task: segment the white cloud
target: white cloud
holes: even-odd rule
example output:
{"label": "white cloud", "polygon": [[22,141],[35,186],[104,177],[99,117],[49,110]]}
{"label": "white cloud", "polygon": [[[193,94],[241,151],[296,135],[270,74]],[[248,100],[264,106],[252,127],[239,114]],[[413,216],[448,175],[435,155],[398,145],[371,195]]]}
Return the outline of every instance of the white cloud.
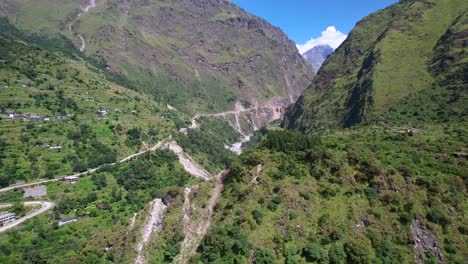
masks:
{"label": "white cloud", "polygon": [[314,47],[320,45],[328,44],[330,46],[334,49],[336,49],[347,37],[348,36],[339,31],[333,26],[329,26],[326,30],[321,32],[321,36],[318,38],[313,38],[308,41],[304,44],[298,44],[296,45],[300,53],[302,54]]}

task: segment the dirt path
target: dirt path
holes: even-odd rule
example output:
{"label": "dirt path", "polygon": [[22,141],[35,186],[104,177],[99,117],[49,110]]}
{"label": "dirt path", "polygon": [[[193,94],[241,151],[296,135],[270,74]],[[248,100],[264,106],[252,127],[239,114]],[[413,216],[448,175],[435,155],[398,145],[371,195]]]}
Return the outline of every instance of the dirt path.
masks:
{"label": "dirt path", "polygon": [[[54,203],[50,202],[42,201],[33,201],[29,202],[23,202],[23,205],[27,206],[36,205],[41,205],[41,208],[28,213],[28,214],[23,217],[11,222],[7,223],[0,227],[0,232],[3,232],[22,223],[27,220],[45,212],[46,211],[50,209],[54,206]],[[1,208],[14,206],[12,205],[14,204],[4,204],[0,205]]]}
{"label": "dirt path", "polygon": [[102,165],[96,168],[93,168],[81,173],[77,173],[72,175],[62,176],[57,176],[56,178],[48,180],[42,180],[34,182],[22,184],[14,185],[0,189],[0,194],[3,193],[17,189],[33,186],[42,184],[50,182],[59,181],[67,177],[73,176],[78,177],[84,176],[95,172],[100,168],[104,166],[108,165],[112,166],[117,164],[126,162],[134,158],[142,155],[148,152],[151,152],[161,148],[165,145],[165,141],[164,140],[159,142],[154,146],[144,151],[139,152],[128,156],[116,162]]}
{"label": "dirt path", "polygon": [[144,255],[142,254],[144,249],[146,245],[149,241],[153,233],[159,232],[162,228],[162,224],[165,216],[166,210],[166,206],[161,199],[156,199],[151,202],[149,215],[146,223],[143,229],[140,241],[136,249],[135,250],[138,255],[137,256],[134,263],[137,264],[141,264],[146,263]]}
{"label": "dirt path", "polygon": [[189,199],[192,188],[186,188],[184,195],[184,233],[185,237],[181,245],[180,253],[175,258],[173,263],[182,264],[187,264],[191,256],[195,254],[196,250],[205,236],[212,222],[213,211],[218,201],[224,186],[223,185],[223,180],[229,171],[225,170],[213,178],[215,181],[215,185],[211,192],[210,198],[207,203],[205,209],[201,210],[196,220],[190,217],[195,208],[190,203],[190,199]]}
{"label": "dirt path", "polygon": [[191,159],[188,155],[184,153],[183,149],[174,141],[171,141],[166,143],[169,149],[173,151],[178,157],[180,163],[186,171],[195,177],[201,179],[205,181],[210,180],[212,177],[208,171]]}
{"label": "dirt path", "polygon": [[[199,125],[197,122],[198,119],[204,117],[221,117],[225,119],[233,129],[241,135],[241,137],[239,141],[232,144],[228,149],[237,154],[241,154],[242,150],[242,145],[250,140],[252,135],[251,134],[247,134],[243,132],[239,121],[240,115],[241,113],[248,112],[254,110],[258,111],[257,107],[244,108],[240,102],[236,102],[234,110],[217,113],[209,114],[199,114],[195,115],[191,121],[191,125],[188,129],[195,129],[199,127]],[[233,125],[226,116],[233,115],[235,119],[235,123]],[[258,129],[254,122],[254,130],[258,130]]]}

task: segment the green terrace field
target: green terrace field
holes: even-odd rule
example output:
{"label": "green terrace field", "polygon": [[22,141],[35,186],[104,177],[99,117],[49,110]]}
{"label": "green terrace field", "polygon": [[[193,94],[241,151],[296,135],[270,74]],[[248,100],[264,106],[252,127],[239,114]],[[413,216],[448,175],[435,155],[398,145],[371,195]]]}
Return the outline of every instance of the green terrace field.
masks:
{"label": "green terrace field", "polygon": [[87,169],[125,157],[144,147],[144,143],[150,146],[165,138],[172,132],[185,125],[178,113],[167,109],[165,105],[153,101],[149,97],[124,88],[107,80],[104,74],[84,61],[63,56],[32,46],[12,40],[0,39],[1,48],[0,57],[0,148],[2,149],[0,158],[0,185],[4,186],[19,181],[25,181],[44,177],[49,178]]}

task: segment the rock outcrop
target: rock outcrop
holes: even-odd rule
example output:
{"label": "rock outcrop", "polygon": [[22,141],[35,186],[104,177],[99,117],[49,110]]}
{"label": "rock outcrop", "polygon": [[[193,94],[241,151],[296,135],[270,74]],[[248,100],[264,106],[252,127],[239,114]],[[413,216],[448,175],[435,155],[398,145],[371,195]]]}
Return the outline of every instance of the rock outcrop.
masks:
{"label": "rock outcrop", "polygon": [[421,217],[417,217],[413,222],[411,226],[411,232],[414,243],[415,262],[418,264],[422,264],[426,263],[427,255],[431,254],[436,257],[439,263],[446,263],[443,255],[441,251],[440,245],[436,238],[434,234],[429,230]]}

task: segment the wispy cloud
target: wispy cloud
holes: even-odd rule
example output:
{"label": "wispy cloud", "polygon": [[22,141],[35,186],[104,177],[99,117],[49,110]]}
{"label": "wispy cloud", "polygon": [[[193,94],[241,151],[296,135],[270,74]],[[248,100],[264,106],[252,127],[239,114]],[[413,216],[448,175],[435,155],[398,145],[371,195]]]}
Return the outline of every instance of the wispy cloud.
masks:
{"label": "wispy cloud", "polygon": [[318,38],[313,38],[308,41],[304,44],[298,44],[296,45],[300,53],[302,54],[314,47],[320,45],[328,44],[328,45],[334,49],[336,49],[347,37],[348,36],[339,31],[333,26],[329,26],[326,30],[321,32],[321,36]]}

